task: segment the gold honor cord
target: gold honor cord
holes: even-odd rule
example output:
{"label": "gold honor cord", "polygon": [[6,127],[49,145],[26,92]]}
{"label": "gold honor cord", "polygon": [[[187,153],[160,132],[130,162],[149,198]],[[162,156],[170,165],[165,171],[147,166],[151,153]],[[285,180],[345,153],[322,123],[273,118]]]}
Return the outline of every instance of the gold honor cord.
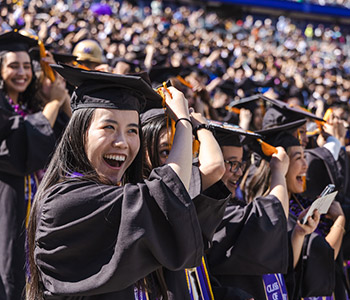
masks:
{"label": "gold honor cord", "polygon": [[[32,175],[28,175],[24,177],[24,190],[25,194],[28,193],[28,201],[27,205],[26,214],[25,225],[27,229],[28,226],[31,208],[32,200],[33,202],[32,195],[31,176]],[[33,179],[35,182],[36,187],[38,187],[39,183],[36,174],[33,174]]]}

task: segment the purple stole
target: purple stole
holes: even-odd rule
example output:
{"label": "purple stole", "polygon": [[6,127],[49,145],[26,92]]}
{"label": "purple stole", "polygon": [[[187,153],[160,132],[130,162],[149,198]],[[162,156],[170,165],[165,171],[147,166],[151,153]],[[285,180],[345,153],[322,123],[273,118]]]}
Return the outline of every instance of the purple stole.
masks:
{"label": "purple stole", "polygon": [[284,279],[283,275],[279,273],[275,274],[264,274],[263,277],[263,282],[265,291],[266,299],[269,300],[287,300],[288,296]]}

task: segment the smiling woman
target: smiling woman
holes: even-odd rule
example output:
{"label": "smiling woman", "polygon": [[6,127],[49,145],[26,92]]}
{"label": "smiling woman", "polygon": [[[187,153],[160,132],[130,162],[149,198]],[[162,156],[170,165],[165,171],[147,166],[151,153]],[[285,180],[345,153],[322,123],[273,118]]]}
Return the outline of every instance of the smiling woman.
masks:
{"label": "smiling woman", "polygon": [[[152,273],[162,267],[175,271],[200,265],[203,249],[203,244],[195,208],[187,192],[191,171],[192,147],[192,129],[190,125],[187,101],[181,92],[170,86],[172,97],[164,90],[166,104],[178,121],[172,149],[167,162],[164,166],[154,169],[146,180],[141,179],[142,158],[139,113],[145,107],[160,106],[162,99],[142,77],[121,75],[71,68],[67,66],[53,66],[60,74],[77,87],[72,97],[73,115],[55,152],[36,197],[31,216],[28,233],[30,272],[28,299],[118,299],[129,300],[152,298],[168,299],[168,292],[152,277]],[[179,295],[174,295],[173,299],[184,299]]]}
{"label": "smiling woman", "polygon": [[1,222],[0,231],[0,280],[5,289],[0,289],[0,299],[22,299],[22,295],[25,284],[25,233],[33,198],[40,180],[41,174],[55,145],[55,136],[52,128],[59,108],[60,99],[66,95],[64,87],[56,83],[56,89],[52,89],[49,95],[48,103],[42,107],[36,97],[36,78],[33,71],[31,58],[28,53],[29,48],[37,45],[37,40],[22,35],[15,31],[0,34],[0,182],[0,218]]}

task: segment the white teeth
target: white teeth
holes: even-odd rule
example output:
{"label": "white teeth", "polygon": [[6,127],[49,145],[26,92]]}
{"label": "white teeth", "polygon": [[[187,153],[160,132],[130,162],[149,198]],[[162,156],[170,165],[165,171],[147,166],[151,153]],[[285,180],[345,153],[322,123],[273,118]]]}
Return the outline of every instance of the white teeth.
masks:
{"label": "white teeth", "polygon": [[122,155],[119,155],[109,154],[104,156],[105,158],[114,160],[119,161],[123,161],[121,162],[125,161],[125,159],[126,157]]}

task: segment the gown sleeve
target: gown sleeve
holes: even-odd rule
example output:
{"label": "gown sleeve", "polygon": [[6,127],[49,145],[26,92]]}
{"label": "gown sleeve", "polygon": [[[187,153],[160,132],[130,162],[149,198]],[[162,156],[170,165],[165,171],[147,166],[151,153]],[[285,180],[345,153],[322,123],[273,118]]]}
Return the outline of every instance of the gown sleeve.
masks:
{"label": "gown sleeve", "polygon": [[43,204],[37,217],[36,245],[34,255],[45,288],[53,294],[66,295],[93,295],[122,290],[162,266],[174,271],[199,265],[203,254],[203,243],[194,205],[180,180],[171,168],[167,165],[153,170],[148,180],[136,185],[127,184],[123,188],[74,179],[54,186],[43,200]]}
{"label": "gown sleeve", "polygon": [[268,273],[286,273],[288,264],[288,245],[287,222],[281,203],[275,196],[268,196],[266,197],[259,197],[249,204],[243,207],[236,204],[230,204],[226,209],[224,218],[213,238],[213,245],[208,256],[209,265],[214,276],[237,275],[262,275]]}
{"label": "gown sleeve", "polygon": [[29,115],[24,118],[18,115],[9,116],[6,110],[0,109],[0,128],[6,128],[6,134],[0,134],[0,171],[17,176],[24,176],[45,167],[49,156],[54,149],[55,139],[53,131],[48,121],[41,112]]}

